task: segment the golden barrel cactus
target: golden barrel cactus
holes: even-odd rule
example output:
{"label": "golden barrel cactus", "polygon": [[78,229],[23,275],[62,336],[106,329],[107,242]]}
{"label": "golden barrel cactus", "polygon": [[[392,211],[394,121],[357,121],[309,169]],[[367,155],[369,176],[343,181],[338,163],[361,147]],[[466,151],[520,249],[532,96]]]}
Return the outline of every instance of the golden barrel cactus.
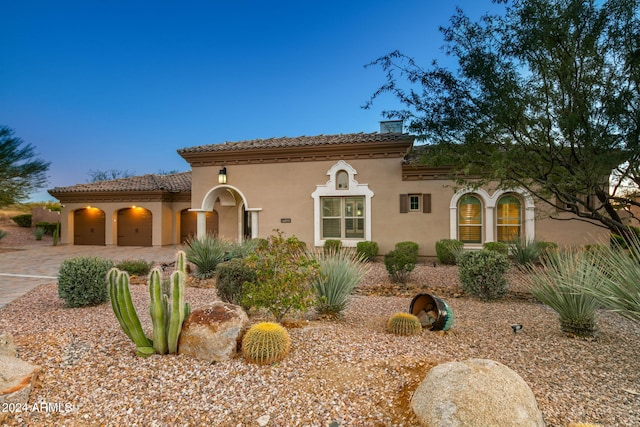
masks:
{"label": "golden barrel cactus", "polygon": [[416,335],[422,333],[422,326],[420,320],[414,314],[403,312],[392,314],[387,323],[387,330],[393,334],[406,336],[411,335]]}
{"label": "golden barrel cactus", "polygon": [[262,322],[252,326],[246,333],[242,340],[242,352],[245,359],[250,362],[260,364],[272,364],[280,361],[288,354],[290,347],[290,338],[288,333],[285,328],[276,323],[270,322]]}

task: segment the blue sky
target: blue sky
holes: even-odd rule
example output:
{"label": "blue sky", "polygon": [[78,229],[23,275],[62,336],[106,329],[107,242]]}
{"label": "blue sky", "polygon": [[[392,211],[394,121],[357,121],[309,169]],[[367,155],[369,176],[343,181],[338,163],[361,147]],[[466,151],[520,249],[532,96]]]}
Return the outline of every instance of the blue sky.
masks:
{"label": "blue sky", "polygon": [[[0,124],[10,126],[20,138],[34,146],[39,157],[50,162],[48,188],[88,182],[90,170],[124,170],[138,174],[189,170],[189,166],[175,151],[183,147],[260,138],[378,131],[381,112],[398,106],[392,96],[380,98],[369,111],[360,108],[384,81],[382,69],[363,66],[396,48],[426,66],[441,55],[442,38],[437,26],[446,24],[458,5],[474,19],[487,11],[503,9],[488,0],[250,1],[108,1],[104,0],[64,1],[0,0],[3,23],[0,27]],[[31,196],[34,201],[51,199],[45,190]]]}

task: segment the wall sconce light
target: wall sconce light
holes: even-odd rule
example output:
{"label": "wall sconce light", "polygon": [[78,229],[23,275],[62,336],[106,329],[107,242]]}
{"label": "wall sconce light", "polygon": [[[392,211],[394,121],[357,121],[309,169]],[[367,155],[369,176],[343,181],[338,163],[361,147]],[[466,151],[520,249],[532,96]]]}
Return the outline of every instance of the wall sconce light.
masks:
{"label": "wall sconce light", "polygon": [[218,179],[218,183],[221,184],[226,184],[227,182],[227,174],[226,167],[223,166],[219,171]]}

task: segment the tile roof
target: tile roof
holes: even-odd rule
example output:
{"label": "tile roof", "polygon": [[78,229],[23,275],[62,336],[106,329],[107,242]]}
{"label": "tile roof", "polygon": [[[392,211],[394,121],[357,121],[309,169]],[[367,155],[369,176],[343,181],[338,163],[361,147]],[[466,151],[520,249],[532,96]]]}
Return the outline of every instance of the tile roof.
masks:
{"label": "tile roof", "polygon": [[92,192],[115,192],[138,191],[164,191],[173,193],[178,192],[191,192],[191,171],[178,173],[165,175],[151,174],[90,183],[85,184],[81,184],[65,187],[56,187],[48,191],[50,194]]}
{"label": "tile roof", "polygon": [[235,142],[229,142],[190,147],[188,147],[178,150],[178,153],[216,152],[229,151],[237,151],[261,149],[278,148],[313,146],[321,146],[338,145],[401,140],[414,137],[406,134],[394,133],[375,133],[360,133],[329,135],[271,138],[265,139],[258,139]]}

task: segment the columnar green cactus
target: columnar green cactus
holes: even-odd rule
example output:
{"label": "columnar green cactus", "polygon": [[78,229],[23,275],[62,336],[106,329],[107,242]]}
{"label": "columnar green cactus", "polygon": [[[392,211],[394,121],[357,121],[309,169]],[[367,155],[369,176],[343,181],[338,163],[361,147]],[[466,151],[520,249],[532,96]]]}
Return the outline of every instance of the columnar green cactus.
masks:
{"label": "columnar green cactus", "polygon": [[250,362],[261,364],[272,364],[280,361],[288,354],[290,346],[290,339],[286,329],[277,323],[269,322],[262,322],[252,326],[247,332],[242,339],[242,350],[244,358]]}
{"label": "columnar green cactus", "polygon": [[154,268],[151,272],[149,278],[150,306],[150,312],[153,328],[153,347],[156,353],[161,354],[166,354],[168,350],[167,332],[166,328],[167,324],[167,315],[162,290],[162,274],[160,268]]}
{"label": "columnar green cactus", "polygon": [[135,343],[138,349],[138,354],[148,354],[152,344],[145,335],[140,322],[133,305],[129,288],[129,274],[114,268],[108,272],[109,290],[111,299],[112,307],[118,321],[126,335]]}
{"label": "columnar green cactus", "polygon": [[177,271],[181,271],[186,274],[186,270],[187,262],[186,253],[183,251],[178,251],[176,255],[176,260],[175,264],[176,268]]}
{"label": "columnar green cactus", "polygon": [[387,329],[388,331],[397,335],[416,335],[422,333],[422,326],[420,320],[414,315],[410,313],[400,312],[392,315],[387,322]]}
{"label": "columnar green cactus", "polygon": [[167,331],[167,340],[169,353],[177,353],[178,339],[182,329],[182,325],[186,316],[187,309],[185,305],[184,298],[186,277],[184,272],[177,270],[171,274],[170,279],[172,287],[172,291],[170,307],[170,311],[167,311],[167,322],[168,326]]}

